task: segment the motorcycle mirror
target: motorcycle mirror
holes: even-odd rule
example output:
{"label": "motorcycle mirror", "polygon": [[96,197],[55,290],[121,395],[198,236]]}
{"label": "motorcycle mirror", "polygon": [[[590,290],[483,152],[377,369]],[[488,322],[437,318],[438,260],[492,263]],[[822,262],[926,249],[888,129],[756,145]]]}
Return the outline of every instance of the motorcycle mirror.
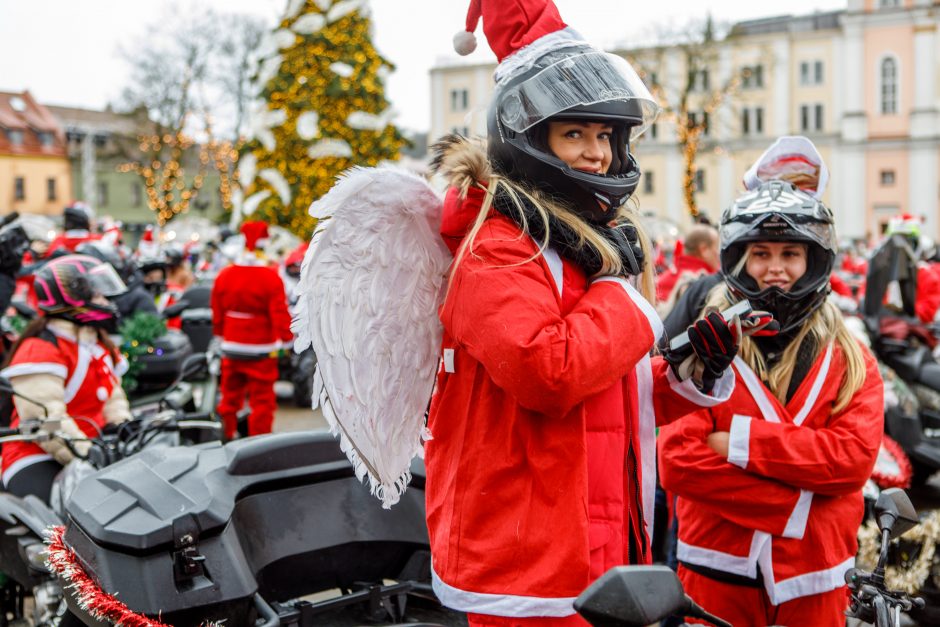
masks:
{"label": "motorcycle mirror", "polygon": [[612,568],[581,593],[574,603],[574,608],[595,627],[615,627],[625,625],[650,625],[684,609],[687,597],[675,572],[664,566],[622,566]]}
{"label": "motorcycle mirror", "polygon": [[35,319],[38,313],[34,309],[24,302],[13,300],[10,304],[19,315],[29,320]]}
{"label": "motorcycle mirror", "polygon": [[875,516],[881,531],[888,530],[891,539],[899,537],[919,523],[918,515],[906,493],[898,488],[889,488],[881,492],[874,506]]}

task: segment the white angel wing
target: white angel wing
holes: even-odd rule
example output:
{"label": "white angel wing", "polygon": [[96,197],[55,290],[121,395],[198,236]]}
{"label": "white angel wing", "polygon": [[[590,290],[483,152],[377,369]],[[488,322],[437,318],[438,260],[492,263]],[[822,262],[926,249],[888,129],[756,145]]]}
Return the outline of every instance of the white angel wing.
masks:
{"label": "white angel wing", "polygon": [[378,168],[356,168],[348,172],[326,195],[312,205],[309,214],[325,220],[308,248],[295,294],[299,297],[293,325],[296,351],[312,344],[318,363],[313,386],[313,407],[320,405],[333,433],[340,436],[342,450],[348,455],[360,480],[368,473],[371,490],[387,509],[397,502],[410,480],[410,462],[422,452],[422,441],[427,438],[425,415],[437,371],[442,330],[437,314],[451,255],[439,236],[442,202],[423,178],[399,168],[385,166]]}

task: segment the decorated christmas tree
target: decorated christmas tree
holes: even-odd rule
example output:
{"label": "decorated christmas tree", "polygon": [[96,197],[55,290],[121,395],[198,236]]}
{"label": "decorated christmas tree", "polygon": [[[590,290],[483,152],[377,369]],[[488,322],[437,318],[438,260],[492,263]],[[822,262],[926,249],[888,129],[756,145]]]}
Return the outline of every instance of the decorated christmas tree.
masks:
{"label": "decorated christmas tree", "polygon": [[307,213],[310,204],[331,189],[338,174],[354,165],[373,166],[383,161],[397,159],[405,141],[390,121],[392,113],[384,94],[384,79],[393,68],[372,46],[369,5],[367,0],[291,0],[280,26],[270,36],[258,70],[262,101],[252,116],[252,136],[241,153],[238,174],[242,215],[285,227],[303,237],[309,237],[316,223]]}

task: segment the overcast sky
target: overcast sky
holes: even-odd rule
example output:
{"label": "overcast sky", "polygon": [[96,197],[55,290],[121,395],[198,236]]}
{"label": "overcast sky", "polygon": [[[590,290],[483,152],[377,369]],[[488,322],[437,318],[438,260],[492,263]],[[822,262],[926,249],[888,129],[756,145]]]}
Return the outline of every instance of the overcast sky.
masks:
{"label": "overcast sky", "polygon": [[[120,46],[128,47],[145,35],[147,26],[159,20],[171,3],[158,0],[0,0],[0,91],[29,90],[42,103],[100,108],[117,99],[129,70],[117,51]],[[397,124],[413,130],[427,130],[430,124],[429,70],[439,59],[454,56],[451,39],[463,26],[469,0],[372,0],[375,40],[378,50],[398,67],[387,85],[387,95],[398,112]],[[790,0],[786,3],[746,2],[739,0],[658,0],[650,3],[634,0],[556,0],[563,19],[593,43],[604,48],[648,36],[655,25],[683,22],[711,11],[715,20],[732,21],[783,14],[800,14],[845,8],[846,0]],[[181,15],[201,4],[222,12],[255,14],[274,24],[288,0],[176,0]],[[486,47],[481,28],[476,34],[480,44],[472,58],[480,63],[495,59]]]}

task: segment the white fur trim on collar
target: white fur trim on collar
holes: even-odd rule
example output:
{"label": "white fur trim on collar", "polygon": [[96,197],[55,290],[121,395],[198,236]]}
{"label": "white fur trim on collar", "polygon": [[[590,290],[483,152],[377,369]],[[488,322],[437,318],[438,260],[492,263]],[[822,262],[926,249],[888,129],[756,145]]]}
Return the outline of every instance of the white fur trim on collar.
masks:
{"label": "white fur trim on collar", "polygon": [[540,58],[546,53],[576,44],[587,45],[587,43],[579,33],[569,26],[561,30],[545,35],[507,57],[497,66],[494,77],[497,83],[505,81],[515,75],[525,72]]}

